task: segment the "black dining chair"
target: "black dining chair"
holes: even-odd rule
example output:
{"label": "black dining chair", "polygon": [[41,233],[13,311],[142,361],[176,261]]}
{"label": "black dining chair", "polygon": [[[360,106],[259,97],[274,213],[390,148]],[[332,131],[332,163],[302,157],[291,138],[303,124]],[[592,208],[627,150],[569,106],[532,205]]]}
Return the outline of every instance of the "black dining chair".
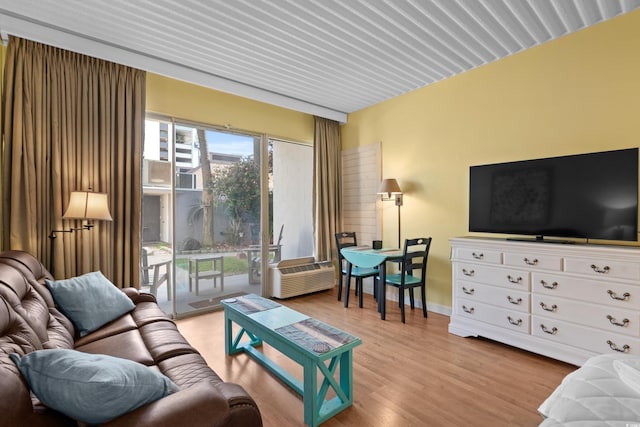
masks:
{"label": "black dining chair", "polygon": [[[342,255],[340,250],[346,247],[357,246],[357,238],[355,232],[341,232],[335,233],[335,237],[338,256],[338,260],[340,272],[339,276],[338,299],[340,301],[342,296],[343,282],[343,278],[346,278],[347,270],[347,262]],[[374,277],[374,298],[377,298],[378,274],[379,272],[377,268],[361,268],[356,266],[352,266],[351,277],[355,277],[356,286],[355,291],[359,298],[359,307],[362,308],[363,304],[362,297],[363,279],[369,277]],[[345,293],[345,307],[348,307],[348,297],[351,284],[347,282]]]}
{"label": "black dining chair", "polygon": [[[409,290],[410,306],[413,310],[415,306],[413,289],[419,287],[421,291],[422,308],[424,317],[428,317],[426,303],[426,284],[427,264],[428,256],[432,238],[417,238],[405,240],[402,259],[400,265],[400,272],[396,274],[386,274],[386,284],[397,287],[399,291],[399,298],[398,298],[402,322],[405,323],[405,309],[404,298],[405,290]],[[385,285],[382,290],[386,289]]]}

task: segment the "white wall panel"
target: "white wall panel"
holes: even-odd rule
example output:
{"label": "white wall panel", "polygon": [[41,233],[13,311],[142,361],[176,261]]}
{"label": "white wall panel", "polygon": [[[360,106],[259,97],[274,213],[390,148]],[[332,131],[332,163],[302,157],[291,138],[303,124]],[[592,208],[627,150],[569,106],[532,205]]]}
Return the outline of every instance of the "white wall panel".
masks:
{"label": "white wall panel", "polygon": [[356,231],[359,244],[371,244],[372,240],[381,238],[381,218],[378,197],[376,193],[381,180],[381,145],[379,142],[348,150],[342,151],[343,191],[343,231]]}

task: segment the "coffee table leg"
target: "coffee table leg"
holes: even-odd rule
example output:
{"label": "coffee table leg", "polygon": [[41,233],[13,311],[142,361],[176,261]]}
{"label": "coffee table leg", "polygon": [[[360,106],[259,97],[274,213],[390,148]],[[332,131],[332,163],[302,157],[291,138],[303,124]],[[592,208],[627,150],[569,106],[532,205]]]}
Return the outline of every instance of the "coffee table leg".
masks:
{"label": "coffee table leg", "polygon": [[345,393],[348,405],[345,406],[351,406],[353,401],[352,363],[352,350],[345,352],[339,357],[341,358],[340,365],[340,386],[343,392]]}
{"label": "coffee table leg", "polygon": [[228,314],[226,309],[224,313],[225,331],[225,354],[227,355],[231,355],[232,347],[232,322],[230,318],[229,320]]}
{"label": "coffee table leg", "polygon": [[[323,362],[316,362],[309,359],[304,365],[304,383],[303,387],[304,421],[309,427],[315,427],[353,404],[352,365],[352,351],[348,350],[332,358],[328,366]],[[328,390],[332,388],[336,395],[332,400],[326,400]],[[322,382],[318,390],[318,370],[321,374]],[[339,376],[335,375],[339,367]]]}
{"label": "coffee table leg", "polygon": [[[233,334],[233,321],[228,315],[225,309],[225,354],[230,355],[245,351],[244,347],[250,346],[255,347],[262,345],[262,340],[241,326],[240,330],[236,335],[234,339]],[[245,333],[249,339],[249,342],[240,343]]]}
{"label": "coffee table leg", "polygon": [[304,371],[303,390],[304,421],[308,426],[313,427],[317,426],[319,423],[319,405],[316,398],[317,390],[317,383],[316,364],[310,359],[305,362]]}

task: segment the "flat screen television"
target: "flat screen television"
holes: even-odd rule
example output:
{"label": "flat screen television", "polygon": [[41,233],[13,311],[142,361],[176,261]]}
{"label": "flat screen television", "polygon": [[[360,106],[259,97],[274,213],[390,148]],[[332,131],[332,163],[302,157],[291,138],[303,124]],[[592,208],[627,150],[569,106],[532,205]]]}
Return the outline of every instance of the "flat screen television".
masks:
{"label": "flat screen television", "polygon": [[540,241],[547,237],[637,241],[638,235],[638,148],[503,163],[475,166],[470,167],[469,210],[469,231],[531,236]]}

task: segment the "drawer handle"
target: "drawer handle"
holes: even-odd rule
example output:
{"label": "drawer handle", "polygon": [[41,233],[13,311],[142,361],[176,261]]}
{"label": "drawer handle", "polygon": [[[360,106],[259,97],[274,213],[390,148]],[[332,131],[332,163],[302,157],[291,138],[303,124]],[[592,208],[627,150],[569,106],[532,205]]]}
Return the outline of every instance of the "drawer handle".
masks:
{"label": "drawer handle", "polygon": [[467,276],[471,277],[475,275],[475,271],[473,270],[467,270],[463,268],[462,271],[462,273],[466,276]]}
{"label": "drawer handle", "polygon": [[522,324],[523,320],[521,319],[515,320],[510,316],[508,316],[508,320],[510,324],[516,326],[520,326]]}
{"label": "drawer handle", "polygon": [[508,296],[507,298],[510,303],[516,305],[518,305],[522,303],[522,298],[513,299],[511,296]]}
{"label": "drawer handle", "polygon": [[531,260],[525,257],[523,260],[527,265],[534,266],[539,262],[537,258],[536,260],[535,258]]}
{"label": "drawer handle", "polygon": [[465,313],[473,314],[475,310],[474,307],[468,308],[467,309],[466,305],[463,305],[462,307],[463,311],[467,312]]}
{"label": "drawer handle", "polygon": [[475,289],[474,288],[468,289],[467,288],[463,286],[462,289],[465,294],[469,295],[473,295],[475,293]]}
{"label": "drawer handle", "polygon": [[484,254],[482,253],[476,254],[478,253],[473,252],[472,255],[473,258],[478,260],[482,260],[484,256]]}
{"label": "drawer handle", "polygon": [[558,330],[556,327],[553,327],[553,328],[549,330],[544,324],[541,324],[540,326],[543,332],[553,335],[557,334]]}
{"label": "drawer handle", "polygon": [[557,309],[558,308],[556,304],[554,304],[550,307],[545,304],[544,302],[540,302],[540,306],[541,306],[543,310],[551,312],[555,312]]}
{"label": "drawer handle", "polygon": [[630,350],[630,346],[626,344],[624,344],[622,348],[618,347],[613,341],[609,340],[607,340],[607,344],[609,345],[612,350],[619,352],[626,353]]}
{"label": "drawer handle", "polygon": [[508,279],[510,283],[517,284],[522,283],[520,282],[524,279],[521,277],[519,277],[515,278],[510,275],[508,275],[507,278]]}
{"label": "drawer handle", "polygon": [[613,325],[621,327],[627,327],[630,322],[630,320],[626,318],[624,318],[622,322],[617,322],[615,318],[610,315],[607,315],[607,318],[610,322]]}
{"label": "drawer handle", "polygon": [[626,292],[621,296],[623,297],[617,296],[617,295],[614,291],[610,290],[607,291],[607,292],[611,298],[617,300],[624,301],[628,300],[631,295],[629,294],[631,293]]}
{"label": "drawer handle", "polygon": [[593,264],[592,263],[591,267],[595,272],[601,274],[605,274],[609,272],[610,271],[610,267],[608,266],[604,266],[603,268],[599,268],[599,267]]}
{"label": "drawer handle", "polygon": [[557,288],[558,284],[557,282],[554,282],[550,284],[547,282],[543,280],[540,280],[540,284],[545,288],[549,289],[553,289]]}

